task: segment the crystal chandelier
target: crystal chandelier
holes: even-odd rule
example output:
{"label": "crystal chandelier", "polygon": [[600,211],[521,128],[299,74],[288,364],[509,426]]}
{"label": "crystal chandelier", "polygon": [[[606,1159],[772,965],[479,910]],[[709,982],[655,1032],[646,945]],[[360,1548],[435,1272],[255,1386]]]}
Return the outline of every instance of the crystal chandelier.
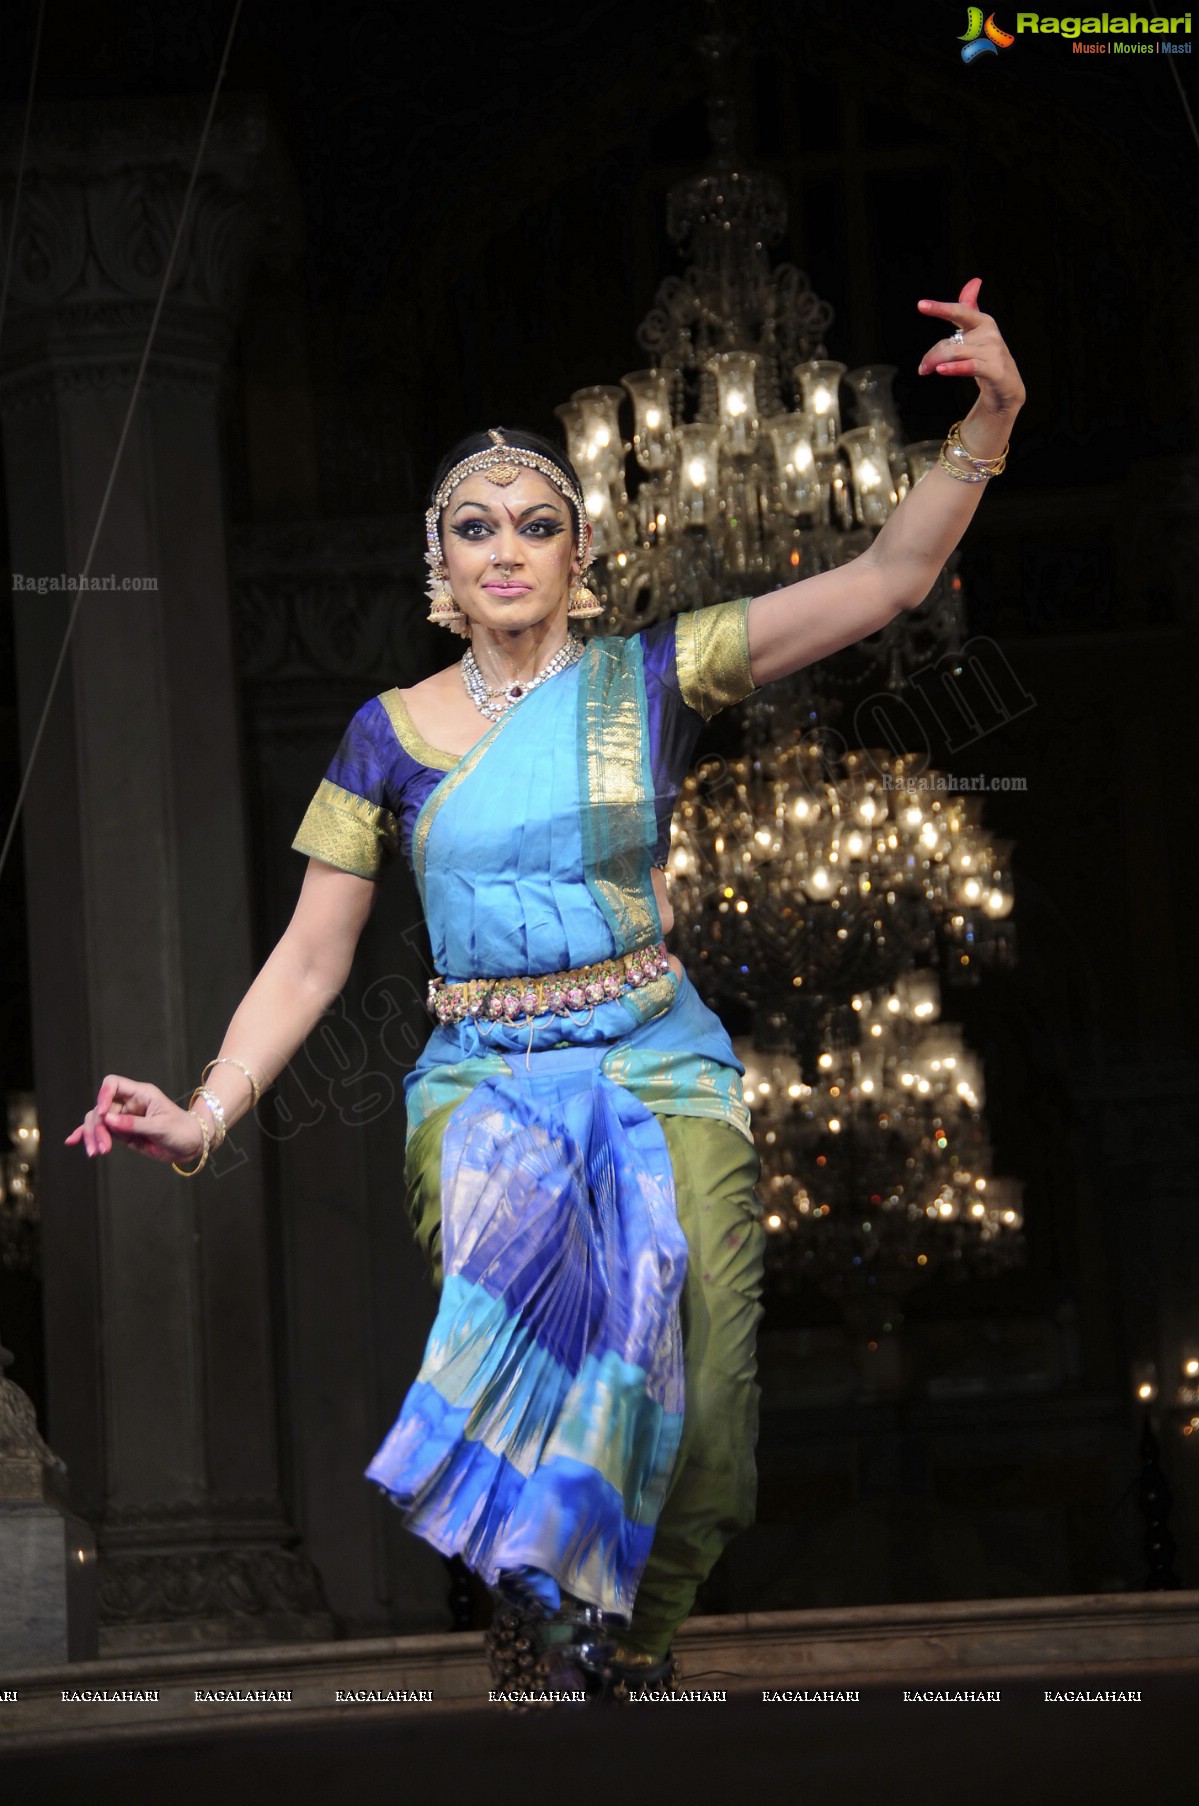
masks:
{"label": "crystal chandelier", "polygon": [[[710,762],[687,779],[676,816],[668,871],[679,949],[708,1003],[750,1009],[754,1035],[738,1046],[760,1154],[775,1277],[813,1276],[870,1335],[899,1325],[898,1295],[935,1271],[995,1270],[1018,1258],[1022,1217],[1019,1184],[992,1175],[979,1063],[941,1016],[937,964],[948,982],[976,983],[980,966],[1012,959],[1010,848],[986,833],[979,797],[954,795],[920,755],[861,750],[834,757],[821,730],[840,692],[867,680],[899,691],[913,671],[961,648],[961,594],[953,557],[920,608],[748,705],[742,757]],[[741,168],[733,149],[729,35],[715,31],[699,41],[709,74],[710,168],[670,190],[666,227],[686,266],[663,282],[638,337],[653,363],[611,384],[580,388],[557,410],[594,522],[592,583],[608,605],[607,627],[628,633],[691,608],[778,587],[849,561],[866,549],[897,503],[937,460],[940,440],[905,444],[886,364],[851,368],[830,358],[824,339],[834,315],[798,268],[768,258],[786,223],[785,195],[773,179]]]}
{"label": "crystal chandelier", "polygon": [[766,742],[729,764],[718,760],[688,776],[672,833],[669,873],[680,947],[708,1001],[750,1007],[755,1036],[738,1045],[762,1168],[771,1268],[785,1279],[810,1276],[843,1301],[876,1288],[895,1319],[894,1293],[935,1272],[1011,1266],[1021,1251],[1022,1210],[1018,1182],[993,1176],[985,1127],[981,1068],[954,1025],[940,1023],[940,985],[931,961],[954,983],[977,982],[979,967],[1013,959],[1009,846],[984,832],[980,798],[942,792],[922,756],[854,750],[834,764],[818,735],[780,746]]}
{"label": "crystal chandelier", "polygon": [[[1012,958],[1010,845],[985,832],[980,797],[952,793],[921,756],[855,749],[834,762],[818,732],[784,743],[753,744],[739,759],[711,761],[687,776],[675,818],[668,869],[679,945],[708,1000],[757,1006],[765,996],[803,1044],[826,1013],[863,988],[893,983],[900,971],[939,959],[950,982],[974,982],[980,966]],[[772,981],[787,973],[786,995],[780,997]]]}
{"label": "crystal chandelier", "polygon": [[[556,410],[583,485],[593,528],[593,584],[608,606],[608,626],[625,633],[699,605],[765,590],[844,563],[863,551],[901,498],[936,460],[941,441],[905,443],[891,390],[895,367],[873,363],[852,369],[828,357],[824,339],[834,312],[793,264],[771,265],[767,248],[783,234],[787,218],[784,192],[773,178],[737,167],[732,144],[732,109],[726,85],[732,38],[716,32],[699,41],[709,69],[709,119],[715,152],[711,168],[671,188],[667,205],[667,232],[687,262],[681,274],[666,278],[637,334],[652,366],[626,374],[619,385],[584,386]],[[956,647],[958,608],[951,559],[925,603],[855,649],[854,664],[900,682],[903,670]],[[627,439],[621,413],[632,416]]]}
{"label": "crystal chandelier", "polygon": [[1022,1201],[1019,1181],[994,1176],[983,1111],[984,1087],[980,1061],[966,1046],[959,1026],[940,1022],[940,989],[934,973],[915,971],[902,974],[894,987],[855,994],[856,1040],[830,1030],[815,1060],[814,1083],[805,1082],[798,1062],[782,1050],[765,1053],[749,1039],[736,1044],[746,1070],[743,1086],[760,1152],[770,1265],[786,1282],[807,1275],[840,1300],[878,1287],[880,1301],[941,1269],[1001,1270],[1015,1262],[1021,1250]]}

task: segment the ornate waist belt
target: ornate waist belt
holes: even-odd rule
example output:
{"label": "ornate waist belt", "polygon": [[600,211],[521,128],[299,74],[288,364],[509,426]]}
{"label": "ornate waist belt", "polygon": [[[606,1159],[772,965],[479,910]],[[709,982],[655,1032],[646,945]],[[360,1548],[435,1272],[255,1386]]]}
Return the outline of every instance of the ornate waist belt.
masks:
{"label": "ornate waist belt", "polygon": [[443,1024],[471,1020],[515,1022],[547,1014],[566,1016],[615,999],[628,990],[639,989],[670,969],[665,942],[660,943],[592,965],[547,975],[507,978],[482,978],[457,982],[437,976],[429,982],[427,1002],[430,1012]]}

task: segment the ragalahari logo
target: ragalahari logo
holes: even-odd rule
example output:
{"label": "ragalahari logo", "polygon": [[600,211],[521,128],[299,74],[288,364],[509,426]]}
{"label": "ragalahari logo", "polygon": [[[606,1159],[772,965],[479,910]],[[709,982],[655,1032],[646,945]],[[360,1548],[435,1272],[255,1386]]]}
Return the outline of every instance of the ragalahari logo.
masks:
{"label": "ragalahari logo", "polygon": [[981,7],[971,5],[968,9],[968,28],[960,40],[963,46],[961,53],[964,62],[969,63],[983,53],[997,54],[998,50],[1010,47],[1015,41],[1013,34],[1007,33],[997,26],[993,14],[988,15],[985,20]]}

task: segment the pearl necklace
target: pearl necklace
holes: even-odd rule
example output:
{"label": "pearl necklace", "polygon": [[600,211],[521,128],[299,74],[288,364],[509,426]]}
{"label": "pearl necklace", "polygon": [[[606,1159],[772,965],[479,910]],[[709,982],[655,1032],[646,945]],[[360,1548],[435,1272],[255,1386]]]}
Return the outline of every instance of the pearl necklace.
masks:
{"label": "pearl necklace", "polygon": [[498,721],[506,711],[551,677],[578,661],[584,654],[586,642],[572,634],[540,671],[528,681],[516,680],[498,688],[489,687],[471,648],[467,648],[461,661],[464,685],[471,700],[480,711],[493,721]]}

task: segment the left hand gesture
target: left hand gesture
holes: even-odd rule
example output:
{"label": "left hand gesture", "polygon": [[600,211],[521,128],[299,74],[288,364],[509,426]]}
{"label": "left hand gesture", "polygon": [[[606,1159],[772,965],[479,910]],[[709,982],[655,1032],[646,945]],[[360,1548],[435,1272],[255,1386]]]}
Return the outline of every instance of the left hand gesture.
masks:
{"label": "left hand gesture", "polygon": [[976,308],[982,278],[973,278],[964,285],[957,303],[922,300],[917,305],[924,314],[941,317],[964,335],[961,340],[941,339],[929,349],[919,365],[918,374],[935,373],[948,376],[973,376],[978,384],[981,404],[990,413],[1013,416],[1025,402],[1025,389],[1018,370],[992,317]]}

